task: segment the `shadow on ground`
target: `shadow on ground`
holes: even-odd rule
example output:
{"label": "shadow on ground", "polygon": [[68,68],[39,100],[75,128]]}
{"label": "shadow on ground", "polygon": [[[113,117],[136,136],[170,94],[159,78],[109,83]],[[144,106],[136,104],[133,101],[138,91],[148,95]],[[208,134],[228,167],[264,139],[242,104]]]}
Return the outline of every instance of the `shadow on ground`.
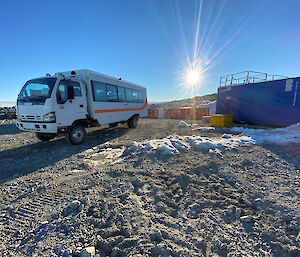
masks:
{"label": "shadow on ground", "polygon": [[0,127],[0,135],[10,135],[22,133],[22,131],[20,131],[14,123],[10,124],[1,124]]}
{"label": "shadow on ground", "polygon": [[75,146],[67,143],[64,137],[50,142],[40,142],[11,149],[0,152],[0,168],[0,183],[2,183],[33,172],[53,164],[59,161],[98,145],[100,145],[123,135],[127,133],[128,129],[126,128],[117,128],[113,129],[105,128],[107,129],[97,130],[87,134],[86,140],[84,144]]}
{"label": "shadow on ground", "polygon": [[299,143],[297,144],[278,145],[272,144],[268,145],[264,145],[263,147],[268,150],[272,152],[278,156],[285,161],[294,166],[295,166],[296,169],[300,169],[300,145]]}

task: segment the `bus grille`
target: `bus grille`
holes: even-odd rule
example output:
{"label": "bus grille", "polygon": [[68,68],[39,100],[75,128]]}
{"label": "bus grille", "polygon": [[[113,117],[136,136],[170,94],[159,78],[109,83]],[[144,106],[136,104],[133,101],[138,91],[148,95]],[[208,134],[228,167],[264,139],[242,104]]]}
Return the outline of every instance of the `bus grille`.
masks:
{"label": "bus grille", "polygon": [[39,121],[43,120],[41,118],[41,116],[26,115],[21,115],[21,120],[24,121]]}

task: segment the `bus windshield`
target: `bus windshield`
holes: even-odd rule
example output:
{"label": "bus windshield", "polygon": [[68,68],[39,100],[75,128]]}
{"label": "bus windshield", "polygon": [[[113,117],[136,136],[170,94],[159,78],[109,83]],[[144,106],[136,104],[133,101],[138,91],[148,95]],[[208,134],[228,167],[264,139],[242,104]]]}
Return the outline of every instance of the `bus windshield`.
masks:
{"label": "bus windshield", "polygon": [[57,78],[44,78],[40,79],[36,79],[30,80],[26,82],[18,97],[18,102],[22,103],[27,102],[39,104],[41,104],[45,103],[45,100],[50,97]]}

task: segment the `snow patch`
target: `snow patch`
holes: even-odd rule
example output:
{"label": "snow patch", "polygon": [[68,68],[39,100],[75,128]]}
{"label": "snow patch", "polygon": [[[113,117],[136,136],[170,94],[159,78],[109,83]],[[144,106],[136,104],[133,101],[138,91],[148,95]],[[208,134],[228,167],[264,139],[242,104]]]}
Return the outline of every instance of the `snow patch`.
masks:
{"label": "snow patch", "polygon": [[300,123],[298,123],[284,128],[268,129],[256,129],[250,128],[236,127],[232,128],[233,133],[234,132],[240,132],[244,135],[251,138],[257,143],[266,144],[271,143],[278,144],[299,143],[300,143]]}
{"label": "snow patch", "polygon": [[224,138],[220,138],[214,139],[206,137],[196,136],[169,136],[165,138],[161,139],[155,139],[147,141],[139,142],[140,143],[134,142],[126,148],[123,152],[122,156],[125,157],[129,155],[138,154],[150,153],[154,154],[159,157],[166,157],[173,156],[180,153],[184,151],[188,151],[192,149],[196,151],[201,151],[207,153],[212,153],[220,155],[227,150],[230,150],[238,147],[242,145],[247,145],[255,143],[250,137],[244,136],[238,136],[228,135]]}
{"label": "snow patch", "polygon": [[191,127],[191,125],[184,121],[180,121],[178,125],[179,128],[186,128]]}
{"label": "snow patch", "polygon": [[221,145],[215,141],[211,139],[206,137],[196,136],[188,136],[187,139],[188,143],[196,150],[203,151],[208,151],[211,149],[215,149],[220,147]]}
{"label": "snow patch", "polygon": [[132,153],[136,153],[141,149],[141,145],[138,143],[134,141],[134,142],[129,145],[124,151],[122,155],[124,156],[128,155]]}
{"label": "snow patch", "polygon": [[161,156],[169,156],[174,155],[179,152],[178,151],[175,147],[167,144],[161,144],[163,145],[159,145],[156,150],[156,153]]}
{"label": "snow patch", "polygon": [[141,142],[140,143],[134,142],[127,147],[123,152],[122,156],[127,156],[132,154],[149,153],[154,153],[160,156],[171,156],[179,153],[179,151],[183,151],[189,149],[190,147],[179,139],[171,136],[161,139],[157,139]]}
{"label": "snow patch", "polygon": [[215,127],[196,127],[192,130],[197,131],[195,130],[200,131],[211,131],[215,130]]}
{"label": "snow patch", "polygon": [[172,144],[178,151],[182,151],[186,150],[190,148],[190,146],[178,139],[172,137],[169,139]]}

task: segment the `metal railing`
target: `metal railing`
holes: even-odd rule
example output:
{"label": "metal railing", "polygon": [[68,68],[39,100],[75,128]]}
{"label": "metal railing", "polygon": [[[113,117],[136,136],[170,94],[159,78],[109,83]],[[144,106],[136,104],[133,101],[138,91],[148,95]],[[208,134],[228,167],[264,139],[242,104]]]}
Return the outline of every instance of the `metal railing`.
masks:
{"label": "metal railing", "polygon": [[220,87],[224,86],[239,85],[246,84],[263,82],[277,80],[283,79],[287,79],[289,77],[278,75],[270,75],[266,73],[261,72],[249,71],[243,71],[245,72],[241,72],[233,74],[222,76],[220,78]]}

